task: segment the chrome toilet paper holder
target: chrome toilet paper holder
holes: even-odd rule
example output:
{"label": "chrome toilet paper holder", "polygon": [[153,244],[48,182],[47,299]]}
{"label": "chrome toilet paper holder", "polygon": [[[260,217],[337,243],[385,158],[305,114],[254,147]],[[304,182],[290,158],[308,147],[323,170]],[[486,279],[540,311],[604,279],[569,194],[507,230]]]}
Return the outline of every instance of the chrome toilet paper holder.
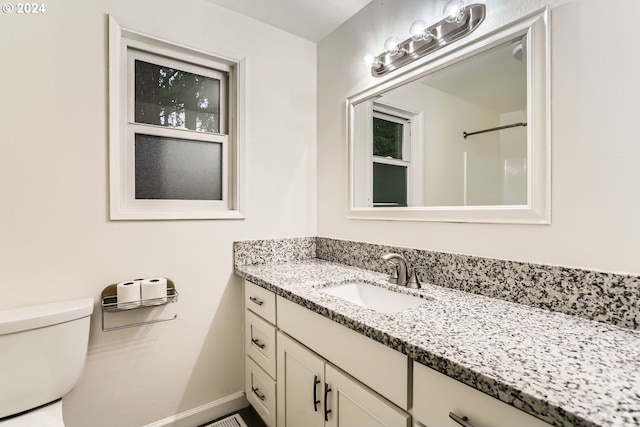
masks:
{"label": "chrome toilet paper holder", "polygon": [[105,313],[131,312],[138,310],[148,310],[170,304],[178,301],[178,294],[174,283],[171,279],[167,279],[167,296],[158,298],[147,299],[143,299],[134,302],[136,306],[129,308],[122,308],[118,307],[117,296],[117,284],[112,284],[103,289],[101,296],[102,316],[102,331],[106,332],[141,326],[170,321],[177,319],[178,313],[172,317],[147,320],[129,323],[113,327],[106,327],[105,317]]}

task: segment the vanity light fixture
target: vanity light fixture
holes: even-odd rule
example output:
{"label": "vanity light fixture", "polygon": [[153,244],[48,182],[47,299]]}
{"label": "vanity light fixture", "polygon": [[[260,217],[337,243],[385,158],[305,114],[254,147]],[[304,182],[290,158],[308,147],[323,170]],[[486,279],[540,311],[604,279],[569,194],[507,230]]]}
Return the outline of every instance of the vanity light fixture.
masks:
{"label": "vanity light fixture", "polygon": [[387,39],[384,45],[384,52],[376,56],[369,52],[364,56],[364,60],[371,68],[371,72],[374,77],[379,77],[410,63],[428,54],[444,47],[466,36],[475,30],[484,21],[486,14],[486,6],[482,4],[474,4],[465,6],[463,0],[449,0],[443,9],[444,18],[429,27],[424,20],[417,20],[410,26],[410,37],[403,41],[394,36]]}

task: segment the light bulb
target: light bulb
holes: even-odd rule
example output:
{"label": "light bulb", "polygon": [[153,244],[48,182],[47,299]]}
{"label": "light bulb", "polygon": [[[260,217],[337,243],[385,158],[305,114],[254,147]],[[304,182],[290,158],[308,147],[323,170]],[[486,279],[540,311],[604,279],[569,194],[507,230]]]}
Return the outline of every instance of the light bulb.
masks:
{"label": "light bulb", "polygon": [[427,29],[427,25],[425,21],[423,20],[418,20],[414,22],[413,22],[411,26],[409,31],[411,36],[414,41],[418,41],[424,39],[425,31]]}
{"label": "light bulb", "polygon": [[461,23],[465,16],[465,8],[463,0],[449,0],[445,5],[443,12],[445,21],[449,23]]}
{"label": "light bulb", "polygon": [[394,36],[392,36],[387,39],[384,44],[384,48],[386,53],[392,56],[393,56],[397,55],[400,51],[400,50],[399,46],[400,42],[398,38]]}
{"label": "light bulb", "polygon": [[417,20],[411,25],[410,30],[410,34],[413,40],[415,41],[428,40],[434,37],[433,33],[430,31],[428,29],[426,22],[422,20]]}
{"label": "light bulb", "polygon": [[378,58],[373,52],[369,51],[366,51],[362,58],[362,62],[366,65],[370,67],[378,67],[381,65],[381,61]]}
{"label": "light bulb", "polygon": [[373,65],[373,63],[375,59],[375,55],[373,52],[369,51],[365,52],[362,58],[362,61],[365,65],[369,66]]}

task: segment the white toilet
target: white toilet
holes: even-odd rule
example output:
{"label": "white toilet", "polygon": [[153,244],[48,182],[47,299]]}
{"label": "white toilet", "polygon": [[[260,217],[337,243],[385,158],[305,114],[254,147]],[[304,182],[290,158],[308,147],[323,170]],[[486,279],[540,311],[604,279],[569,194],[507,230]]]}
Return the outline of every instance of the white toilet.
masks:
{"label": "white toilet", "polygon": [[83,371],[86,359],[90,324],[90,316],[93,311],[93,300],[88,298],[0,311],[0,427],[51,427],[64,426],[61,398],[74,387]]}

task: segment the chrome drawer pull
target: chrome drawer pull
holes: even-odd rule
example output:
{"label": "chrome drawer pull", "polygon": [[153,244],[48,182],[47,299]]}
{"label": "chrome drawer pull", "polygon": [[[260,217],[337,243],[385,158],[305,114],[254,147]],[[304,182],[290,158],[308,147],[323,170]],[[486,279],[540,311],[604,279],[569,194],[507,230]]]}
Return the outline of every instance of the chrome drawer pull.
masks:
{"label": "chrome drawer pull", "polygon": [[264,349],[265,348],[265,344],[260,343],[258,339],[254,339],[252,338],[251,340],[253,344],[260,348],[260,349]]}
{"label": "chrome drawer pull", "polygon": [[449,416],[449,417],[459,424],[464,427],[475,427],[470,423],[469,422],[468,423],[469,419],[467,416],[460,417],[454,413],[450,411]]}
{"label": "chrome drawer pull", "polygon": [[252,296],[248,298],[254,303],[260,306],[262,306],[264,302],[255,297]]}
{"label": "chrome drawer pull", "polygon": [[318,405],[320,401],[317,397],[317,385],[321,383],[317,375],[314,375],[313,391],[314,411],[317,412],[318,410]]}
{"label": "chrome drawer pull", "polygon": [[266,395],[262,395],[259,393],[259,389],[257,388],[252,387],[252,390],[255,395],[262,401],[264,401],[266,397],[264,396]]}

